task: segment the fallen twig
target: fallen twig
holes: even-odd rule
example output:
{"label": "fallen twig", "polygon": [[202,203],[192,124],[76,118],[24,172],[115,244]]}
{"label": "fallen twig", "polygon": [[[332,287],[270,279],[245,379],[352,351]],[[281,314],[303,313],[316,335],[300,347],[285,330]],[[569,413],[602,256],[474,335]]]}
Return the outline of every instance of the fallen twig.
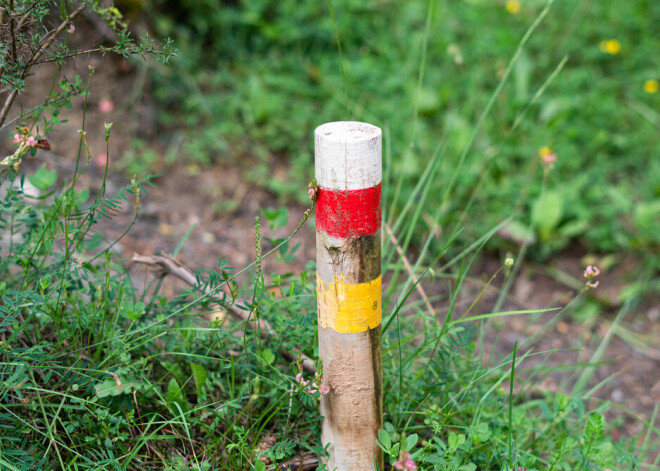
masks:
{"label": "fallen twig", "polygon": [[266,469],[269,471],[304,471],[313,470],[317,468],[319,464],[319,460],[315,453],[311,452],[307,452],[303,454],[295,457],[285,463],[275,466],[271,466]]}
{"label": "fallen twig", "polygon": [[[169,274],[183,281],[214,300],[213,291],[209,287],[199,286],[194,273],[180,262],[167,255],[153,255],[149,256],[134,254],[132,261],[152,267],[156,272],[157,276],[163,277]],[[248,322],[251,328],[255,329],[259,328],[261,337],[265,338],[276,335],[269,323],[263,319],[256,321],[250,319],[250,310],[246,302],[241,301],[228,306],[215,302],[218,309],[203,316],[210,321],[221,321],[225,318],[223,310],[230,313],[234,318]],[[312,375],[316,374],[315,362],[301,352],[279,349],[282,356],[290,362],[296,362],[300,356],[302,360],[302,367],[305,372]]]}

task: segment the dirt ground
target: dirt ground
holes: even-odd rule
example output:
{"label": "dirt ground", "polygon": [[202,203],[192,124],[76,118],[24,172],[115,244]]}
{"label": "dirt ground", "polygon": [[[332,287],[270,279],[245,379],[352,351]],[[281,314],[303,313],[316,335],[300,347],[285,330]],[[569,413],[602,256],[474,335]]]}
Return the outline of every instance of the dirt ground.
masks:
{"label": "dirt ground", "polygon": [[[219,257],[228,259],[230,266],[241,268],[254,259],[254,220],[260,209],[273,206],[274,196],[241,180],[240,165],[218,165],[202,169],[178,163],[168,168],[154,168],[152,173],[163,173],[142,200],[137,223],[115,248],[117,255],[130,259],[134,253],[145,255],[172,252],[194,223],[195,227],[176,258],[193,269],[215,269]],[[614,437],[638,435],[644,425],[632,415],[648,420],[660,399],[660,305],[656,299],[634,307],[624,316],[620,328],[613,333],[610,328],[622,306],[618,296],[626,281],[635,270],[635,260],[623,260],[599,277],[602,285],[586,294],[599,302],[601,314],[588,321],[578,321],[568,313],[544,330],[535,343],[534,352],[568,347],[582,349],[554,353],[545,360],[548,367],[590,362],[604,338],[609,344],[588,386],[594,386],[609,378],[595,393],[591,407],[608,400],[617,405],[612,416],[619,419],[614,429]],[[148,81],[138,67],[112,57],[80,56],[65,72],[70,78],[78,73],[85,80],[89,66],[95,67],[95,72],[88,100],[85,128],[91,151],[91,164],[77,187],[95,191],[102,176],[105,161],[104,122],[113,122],[110,158],[109,195],[130,182],[128,177],[116,171],[117,158],[130,148],[132,138],[140,137],[148,141],[156,151],[163,150],[162,138],[158,134],[155,123],[156,110],[149,94]],[[545,266],[524,263],[502,309],[536,309],[566,305],[576,294],[575,287],[560,280],[559,272],[581,281],[584,267],[580,250],[554,258]],[[26,163],[26,170],[42,165],[57,170],[62,179],[73,173],[79,139],[77,130],[82,128],[82,100],[78,99],[62,119],[70,120],[48,135],[52,151],[39,151],[35,159]],[[486,341],[486,358],[493,348],[503,356],[511,351],[516,340],[522,344],[549,322],[553,314],[547,313],[538,318],[515,316],[492,322]],[[309,222],[298,234],[294,242],[301,241],[297,259],[285,267],[270,259],[264,262],[265,273],[301,270],[315,255],[313,223]],[[467,284],[463,299],[474,299],[486,279],[501,266],[501,260],[485,258],[472,272],[473,280]],[[46,94],[53,72],[43,67],[32,79],[29,91],[23,94],[20,105],[27,107]],[[129,201],[115,219],[101,223],[105,237],[110,241],[123,232],[133,218],[135,206]],[[570,387],[576,377],[568,371],[558,370],[544,379],[538,387],[553,389]],[[294,206],[289,209],[289,223],[275,235],[284,236],[295,227],[306,207]],[[479,310],[485,313],[493,305],[499,289],[495,286],[484,297]],[[144,281],[145,267],[134,265],[131,269],[137,284]],[[11,149],[7,128],[0,132],[0,150]],[[235,201],[235,210],[218,211],[216,202]],[[172,294],[182,285],[174,281],[166,287]],[[439,288],[425,284],[427,293],[438,292]],[[538,361],[529,359],[522,366]],[[314,169],[310,161],[310,177]]]}

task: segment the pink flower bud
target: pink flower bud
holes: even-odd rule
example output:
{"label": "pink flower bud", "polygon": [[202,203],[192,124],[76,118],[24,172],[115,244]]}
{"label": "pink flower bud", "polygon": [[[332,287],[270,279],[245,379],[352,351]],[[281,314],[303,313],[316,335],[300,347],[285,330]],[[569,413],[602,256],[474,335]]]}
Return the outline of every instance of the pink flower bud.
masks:
{"label": "pink flower bud", "polygon": [[319,389],[319,392],[324,395],[329,393],[330,389],[331,388],[327,385],[321,385]]}
{"label": "pink flower bud", "polygon": [[392,465],[397,469],[407,471],[417,471],[417,467],[415,462],[410,458],[410,452],[402,452],[399,456],[399,460]]}
{"label": "pink flower bud", "polygon": [[600,282],[593,279],[600,274],[600,270],[595,266],[590,265],[586,268],[584,272],[584,276],[587,280],[586,286],[592,288],[596,288]]}
{"label": "pink flower bud", "polygon": [[108,159],[106,153],[100,153],[94,158],[94,162],[97,167],[101,168],[105,168]]}
{"label": "pink flower bud", "polygon": [[591,265],[586,268],[584,275],[586,278],[590,278],[600,275],[600,270],[595,266],[591,266]]}
{"label": "pink flower bud", "polygon": [[36,147],[37,143],[37,141],[33,136],[29,136],[26,142],[29,147]]}
{"label": "pink flower bud", "polygon": [[99,110],[104,113],[108,113],[112,112],[114,108],[114,104],[111,100],[107,99],[103,99],[99,101],[98,106]]}
{"label": "pink flower bud", "polygon": [[557,156],[555,153],[551,153],[543,156],[542,159],[543,163],[550,169],[554,168],[555,163],[557,160]]}
{"label": "pink flower bud", "polygon": [[416,471],[417,469],[416,463],[412,460],[411,459],[407,459],[405,462],[405,466],[408,471]]}
{"label": "pink flower bud", "polygon": [[75,26],[72,24],[70,24],[68,28],[68,32],[71,34],[73,34],[75,31]]}
{"label": "pink flower bud", "polygon": [[17,144],[21,142],[22,138],[20,134],[17,133],[13,135],[13,143],[16,144]]}

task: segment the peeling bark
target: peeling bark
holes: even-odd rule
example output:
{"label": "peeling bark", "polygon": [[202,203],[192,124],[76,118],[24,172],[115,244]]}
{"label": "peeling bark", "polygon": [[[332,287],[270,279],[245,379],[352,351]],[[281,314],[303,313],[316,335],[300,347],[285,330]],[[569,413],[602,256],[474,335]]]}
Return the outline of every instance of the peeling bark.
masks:
{"label": "peeling bark", "polygon": [[316,240],[317,262],[317,273],[324,282],[332,282],[336,279],[341,280],[343,276],[345,283],[355,284],[369,282],[381,275],[381,240],[380,231],[374,234],[351,239],[342,239],[330,237],[325,232],[319,231]]}

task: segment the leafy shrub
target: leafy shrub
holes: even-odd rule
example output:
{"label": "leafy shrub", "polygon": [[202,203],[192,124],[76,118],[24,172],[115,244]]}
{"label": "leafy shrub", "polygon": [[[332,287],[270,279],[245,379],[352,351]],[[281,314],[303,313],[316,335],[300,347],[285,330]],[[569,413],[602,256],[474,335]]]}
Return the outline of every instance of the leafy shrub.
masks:
{"label": "leafy shrub", "polygon": [[[657,215],[657,173],[648,168],[658,150],[655,127],[659,94],[645,91],[644,82],[656,78],[658,38],[649,32],[660,18],[660,9],[644,0],[601,2],[587,9],[570,2],[525,1],[515,13],[507,12],[503,2],[408,2],[340,0],[332,2],[200,1],[185,5],[167,0],[152,0],[150,7],[158,33],[175,36],[184,53],[168,68],[156,72],[157,96],[169,110],[162,124],[186,136],[183,157],[209,164],[247,156],[259,160],[245,172],[254,183],[265,186],[284,198],[302,198],[291,193],[291,179],[302,185],[309,179],[311,130],[323,122],[352,119],[370,122],[387,130],[390,188],[385,195],[393,218],[409,198],[422,170],[437,151],[441,159],[429,197],[431,209],[426,216],[442,227],[464,224],[466,241],[474,239],[505,218],[512,217],[515,226],[531,227],[542,190],[542,172],[537,150],[548,145],[560,157],[547,183],[543,206],[553,205],[552,221],[530,228],[536,237],[529,253],[544,259],[576,242],[594,252],[657,251],[657,238],[648,223]],[[289,163],[290,173],[280,180],[269,173],[273,155]],[[494,237],[488,248],[504,251],[512,249],[508,240]],[[521,44],[527,28],[542,16],[532,35]],[[619,46],[608,53],[607,40]],[[643,256],[652,270],[657,263]],[[488,104],[496,89],[496,101]],[[335,23],[327,5],[333,7]]]}

